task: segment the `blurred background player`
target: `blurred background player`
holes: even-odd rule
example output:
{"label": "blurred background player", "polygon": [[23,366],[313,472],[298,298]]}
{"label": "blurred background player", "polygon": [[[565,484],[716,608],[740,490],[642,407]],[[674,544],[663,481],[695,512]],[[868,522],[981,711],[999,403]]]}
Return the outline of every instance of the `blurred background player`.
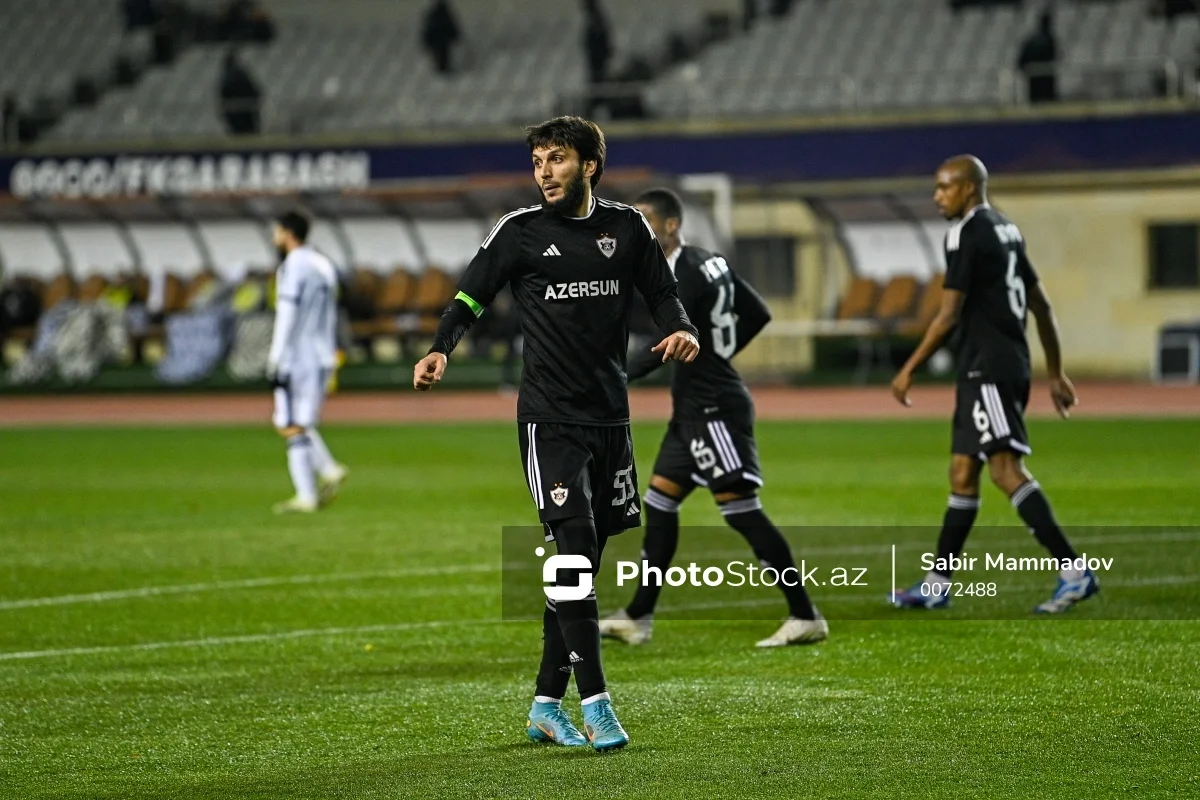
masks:
{"label": "blurred background player", "polygon": [[[675,553],[679,536],[678,507],[697,485],[709,489],[727,523],[745,537],[762,564],[781,571],[795,565],[788,543],[764,512],[757,492],[763,484],[753,429],[754,407],[749,391],[730,361],[770,320],[770,312],[762,298],[734,272],[724,257],[685,243],[681,233],[683,207],[679,197],[666,188],[646,190],[635,202],[652,226],[678,282],[681,301],[691,319],[712,321],[712,339],[693,362],[676,366],[671,379],[673,414],[661,446],[649,488],[643,499],[647,517],[642,559],[665,572]],[[787,586],[781,581],[790,616],[773,636],[758,642],[759,648],[816,642],[828,637],[828,624],[815,610],[803,586]],[[600,622],[602,635],[639,645],[651,637],[653,613],[662,586],[640,586],[629,606]],[[662,359],[645,350],[632,360],[627,371],[630,380],[641,378],[663,364]]]}
{"label": "blurred background player", "polygon": [[[598,125],[578,117],[560,117],[527,129],[534,179],[542,193],[544,204],[514,211],[499,220],[460,280],[458,295],[443,314],[431,352],[414,367],[414,388],[426,391],[441,379],[453,348],[506,283],[523,315],[524,367],[518,402],[519,436],[530,490],[542,522],[561,555],[584,555],[596,572],[607,538],[641,523],[629,420],[625,367],[633,289],[640,291],[665,337],[653,350],[656,360],[693,360],[698,350],[697,332],[680,303],[674,278],[649,225],[635,208],[592,196],[604,168],[606,145]],[[601,661],[597,603],[594,589],[584,600],[547,602],[543,620],[543,656],[526,730],[531,739],[570,746],[592,745],[597,751],[623,747],[630,740],[613,712]],[[560,706],[573,669],[582,703],[586,740]]]}
{"label": "blurred background player", "polygon": [[335,498],[349,471],[334,459],[316,428],[330,378],[336,366],[336,307],[338,287],[337,272],[329,259],[306,244],[310,226],[309,217],[298,211],[288,211],[277,218],[273,231],[274,243],[282,260],[276,276],[276,314],[267,370],[274,389],[274,425],[287,442],[289,471],[296,495],[274,507],[276,513],[312,513]]}
{"label": "blurred background player", "polygon": [[[906,406],[914,373],[957,326],[958,371],[950,476],[952,490],[938,543],[938,558],[943,566],[960,553],[979,510],[980,474],[986,461],[993,483],[1005,494],[1035,537],[1061,563],[1078,557],[1059,526],[1039,485],[1025,467],[1022,456],[1031,453],[1023,416],[1029,398],[1031,374],[1029,349],[1025,334],[1026,310],[1033,313],[1045,354],[1052,401],[1064,419],[1077,400],[1073,386],[1063,370],[1058,327],[1050,303],[1027,256],[1024,240],[1016,226],[987,203],[987,170],[979,159],[967,154],[949,159],[937,171],[934,201],[945,218],[958,221],[947,233],[945,246],[947,265],[942,306],[918,347],[893,380],[892,392]],[[1060,613],[1099,590],[1092,570],[1063,569],[1054,596],[1034,609],[1040,613]],[[950,583],[952,570],[932,571],[910,589],[896,591],[894,604],[906,608],[941,608],[949,603],[945,589]]]}

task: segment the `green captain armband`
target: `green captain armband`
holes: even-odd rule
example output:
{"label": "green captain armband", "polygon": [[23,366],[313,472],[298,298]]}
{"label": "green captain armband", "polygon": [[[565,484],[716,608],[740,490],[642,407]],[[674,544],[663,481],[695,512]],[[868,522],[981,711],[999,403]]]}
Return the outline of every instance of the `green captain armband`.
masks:
{"label": "green captain armband", "polygon": [[461,300],[467,305],[477,318],[480,317],[484,310],[484,308],[468,295],[464,292],[460,291],[455,296],[455,300]]}

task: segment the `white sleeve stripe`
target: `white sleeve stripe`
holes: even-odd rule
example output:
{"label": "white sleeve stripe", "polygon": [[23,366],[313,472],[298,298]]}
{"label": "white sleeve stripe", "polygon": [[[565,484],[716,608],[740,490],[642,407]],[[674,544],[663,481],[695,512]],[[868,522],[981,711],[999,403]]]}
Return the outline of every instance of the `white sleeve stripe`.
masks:
{"label": "white sleeve stripe", "polygon": [[540,210],[541,206],[531,206],[511,212],[501,217],[482,244],[480,248],[486,249],[507,221],[516,216],[536,210]]}

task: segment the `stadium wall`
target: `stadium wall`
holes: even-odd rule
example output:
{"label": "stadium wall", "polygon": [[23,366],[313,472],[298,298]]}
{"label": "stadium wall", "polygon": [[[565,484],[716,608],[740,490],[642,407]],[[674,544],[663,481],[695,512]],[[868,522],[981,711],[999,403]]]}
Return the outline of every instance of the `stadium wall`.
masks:
{"label": "stadium wall", "polygon": [[[1148,378],[1153,367],[1157,331],[1166,322],[1200,318],[1200,290],[1150,290],[1148,226],[1156,222],[1195,222],[1200,220],[1200,186],[1176,187],[1150,186],[1128,189],[1006,192],[995,195],[995,203],[1019,225],[1026,239],[1030,253],[1054,305],[1061,326],[1067,362],[1076,372],[1116,377]],[[1035,369],[1045,368],[1040,348],[1034,346]]]}

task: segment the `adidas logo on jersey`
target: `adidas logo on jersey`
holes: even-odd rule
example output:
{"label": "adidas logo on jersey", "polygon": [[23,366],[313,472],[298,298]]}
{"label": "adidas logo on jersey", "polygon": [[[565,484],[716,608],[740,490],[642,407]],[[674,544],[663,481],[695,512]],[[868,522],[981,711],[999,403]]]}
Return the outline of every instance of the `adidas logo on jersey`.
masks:
{"label": "adidas logo on jersey", "polygon": [[561,256],[562,254],[554,244],[551,244],[549,248],[543,252],[542,256]]}

